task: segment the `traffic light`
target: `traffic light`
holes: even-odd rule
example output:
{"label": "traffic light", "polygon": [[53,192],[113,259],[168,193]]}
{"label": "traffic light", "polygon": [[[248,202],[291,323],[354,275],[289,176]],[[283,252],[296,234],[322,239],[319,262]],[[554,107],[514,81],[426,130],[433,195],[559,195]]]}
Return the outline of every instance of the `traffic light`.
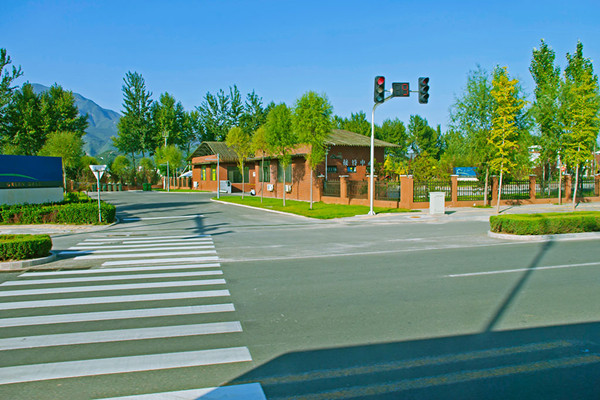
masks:
{"label": "traffic light", "polygon": [[429,77],[420,77],[418,80],[418,85],[419,97],[418,101],[422,104],[426,104],[428,103],[429,93],[428,94],[429,88]]}
{"label": "traffic light", "polygon": [[374,88],[374,102],[377,103],[382,103],[384,102],[385,92],[385,77],[381,76],[377,76],[375,77]]}

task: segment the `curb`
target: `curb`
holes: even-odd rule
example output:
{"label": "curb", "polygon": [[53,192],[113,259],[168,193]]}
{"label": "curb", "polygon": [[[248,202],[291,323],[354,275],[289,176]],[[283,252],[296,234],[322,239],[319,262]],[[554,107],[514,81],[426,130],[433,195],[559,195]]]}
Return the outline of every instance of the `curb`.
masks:
{"label": "curb", "polygon": [[488,231],[487,235],[492,238],[499,239],[511,240],[520,241],[551,241],[574,240],[587,240],[600,239],[600,232],[569,233],[567,234],[538,235],[522,235],[499,233]]}
{"label": "curb", "polygon": [[53,252],[50,256],[34,259],[20,260],[16,261],[2,262],[0,264],[0,272],[13,272],[23,270],[33,266],[39,265],[51,262],[56,260],[57,255]]}
{"label": "curb", "polygon": [[291,213],[289,213],[281,211],[273,210],[257,207],[234,203],[211,199],[211,201],[222,204],[230,205],[257,210],[273,213],[283,215],[291,216],[311,221],[321,221],[318,219],[312,218],[299,215]]}

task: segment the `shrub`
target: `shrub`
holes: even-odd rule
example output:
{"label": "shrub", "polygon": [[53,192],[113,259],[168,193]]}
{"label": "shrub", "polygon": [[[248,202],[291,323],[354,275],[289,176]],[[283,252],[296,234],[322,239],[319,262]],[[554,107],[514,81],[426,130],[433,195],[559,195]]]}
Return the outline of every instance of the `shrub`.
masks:
{"label": "shrub", "polygon": [[[9,224],[43,224],[47,223],[68,224],[98,224],[98,209],[96,201],[89,201],[82,199],[78,199],[72,202],[66,202],[50,204],[40,204],[6,205],[0,206],[0,223]],[[116,210],[115,206],[101,201],[102,223],[114,223]]]}
{"label": "shrub", "polygon": [[517,214],[494,216],[490,217],[490,227],[492,232],[525,235],[539,235],[588,232],[600,231],[600,212],[576,212],[574,213],[554,213],[532,214]]}
{"label": "shrub", "polygon": [[0,261],[15,260],[19,260],[43,257],[48,256],[52,247],[52,242],[49,235],[0,235]]}

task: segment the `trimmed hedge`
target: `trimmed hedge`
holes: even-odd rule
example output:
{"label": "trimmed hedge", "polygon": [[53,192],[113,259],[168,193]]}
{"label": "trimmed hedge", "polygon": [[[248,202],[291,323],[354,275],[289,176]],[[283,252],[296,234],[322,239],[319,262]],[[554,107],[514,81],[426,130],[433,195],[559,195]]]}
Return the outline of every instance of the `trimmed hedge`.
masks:
{"label": "trimmed hedge", "polygon": [[19,260],[37,258],[48,256],[52,247],[52,242],[49,235],[0,235],[0,261]]}
{"label": "trimmed hedge", "polygon": [[[98,210],[97,201],[91,199],[86,197],[72,196],[67,196],[64,202],[59,203],[4,205],[0,206],[0,224],[45,224],[49,223],[64,224],[99,224],[98,219]],[[115,221],[116,206],[101,201],[102,223],[111,223]]]}
{"label": "trimmed hedge", "polygon": [[600,231],[600,212],[588,212],[556,213],[526,214],[514,214],[494,216],[490,216],[490,227],[492,232],[522,235],[541,235],[571,233],[591,232]]}

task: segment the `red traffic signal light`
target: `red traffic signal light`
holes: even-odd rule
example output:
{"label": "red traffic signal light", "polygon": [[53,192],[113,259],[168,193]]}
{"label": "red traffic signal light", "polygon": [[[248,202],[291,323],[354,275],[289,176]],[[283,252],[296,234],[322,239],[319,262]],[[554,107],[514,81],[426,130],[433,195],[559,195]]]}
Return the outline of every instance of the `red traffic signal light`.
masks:
{"label": "red traffic signal light", "polygon": [[419,103],[423,104],[427,104],[428,103],[429,93],[428,94],[429,88],[429,77],[420,77],[418,80],[419,96],[419,100],[418,98]]}
{"label": "red traffic signal light", "polygon": [[377,76],[375,77],[374,94],[374,102],[377,103],[382,103],[384,102],[385,92],[385,77],[381,76]]}

